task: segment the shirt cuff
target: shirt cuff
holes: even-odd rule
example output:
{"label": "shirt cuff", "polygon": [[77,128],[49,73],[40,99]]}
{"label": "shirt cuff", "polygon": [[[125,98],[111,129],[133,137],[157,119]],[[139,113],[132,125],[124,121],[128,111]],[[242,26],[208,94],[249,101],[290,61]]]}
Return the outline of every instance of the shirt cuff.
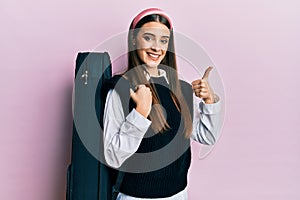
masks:
{"label": "shirt cuff", "polygon": [[215,114],[220,112],[221,110],[221,103],[219,98],[216,99],[218,100],[214,103],[210,104],[206,104],[203,99],[202,101],[201,99],[201,102],[199,103],[200,113],[205,114]]}
{"label": "shirt cuff", "polygon": [[151,124],[152,122],[146,118],[144,116],[134,109],[127,115],[126,120],[138,129],[143,132],[146,132]]}

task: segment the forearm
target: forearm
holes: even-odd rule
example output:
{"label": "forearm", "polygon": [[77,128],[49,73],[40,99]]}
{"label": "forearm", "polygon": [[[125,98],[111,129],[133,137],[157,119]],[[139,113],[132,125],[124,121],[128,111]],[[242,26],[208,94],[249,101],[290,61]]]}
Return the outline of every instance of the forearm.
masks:
{"label": "forearm", "polygon": [[216,97],[214,103],[208,104],[206,104],[203,100],[199,103],[194,103],[194,112],[193,127],[193,131],[192,138],[196,141],[202,144],[211,145],[213,145],[217,140],[219,136],[220,128],[221,109],[221,105],[220,101],[218,97]]}
{"label": "forearm", "polygon": [[124,115],[121,102],[116,92],[111,91],[108,95],[105,107],[104,116],[104,129],[103,133],[104,145],[104,153],[105,159],[108,165],[112,167],[117,168],[121,166],[124,161],[134,154],[137,150],[145,133],[149,127],[152,122],[144,117],[134,109],[125,118]]}

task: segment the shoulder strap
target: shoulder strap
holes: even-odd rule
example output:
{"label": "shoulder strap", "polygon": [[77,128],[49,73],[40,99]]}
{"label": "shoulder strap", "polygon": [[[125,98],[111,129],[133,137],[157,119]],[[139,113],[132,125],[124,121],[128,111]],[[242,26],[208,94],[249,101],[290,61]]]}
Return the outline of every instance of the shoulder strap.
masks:
{"label": "shoulder strap", "polygon": [[[130,88],[134,90],[134,85],[130,82],[120,75],[115,75],[115,76],[105,82],[102,88],[102,99],[105,105],[105,103],[107,94],[110,89],[115,89],[118,93],[120,96],[121,101],[124,115],[127,116],[129,113],[129,107],[131,99],[130,98],[130,91],[129,93]],[[116,181],[112,188],[112,200],[116,200],[119,193],[120,188],[122,184],[125,173],[124,171],[118,171],[118,175],[117,176]],[[101,122],[101,125],[103,129],[103,122]]]}
{"label": "shoulder strap", "polygon": [[[105,104],[107,94],[110,89],[115,89],[120,96],[121,101],[123,109],[124,114],[125,116],[129,114],[130,110],[129,111],[130,93],[130,88],[134,90],[135,86],[129,81],[122,76],[120,75],[115,75],[115,76],[105,82],[102,88],[103,88],[101,94],[102,92],[102,98]],[[103,124],[102,127],[103,129]]]}
{"label": "shoulder strap", "polygon": [[119,193],[120,188],[122,184],[125,173],[126,172],[121,171],[118,171],[118,174],[116,182],[112,189],[112,200],[116,200]]}

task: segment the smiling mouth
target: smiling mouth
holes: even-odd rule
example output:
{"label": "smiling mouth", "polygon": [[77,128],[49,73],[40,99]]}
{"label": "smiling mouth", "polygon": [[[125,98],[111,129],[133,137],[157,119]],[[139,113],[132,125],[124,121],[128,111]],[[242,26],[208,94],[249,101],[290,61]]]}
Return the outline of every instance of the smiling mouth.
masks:
{"label": "smiling mouth", "polygon": [[152,60],[157,61],[158,60],[160,55],[151,53],[147,53],[147,54]]}

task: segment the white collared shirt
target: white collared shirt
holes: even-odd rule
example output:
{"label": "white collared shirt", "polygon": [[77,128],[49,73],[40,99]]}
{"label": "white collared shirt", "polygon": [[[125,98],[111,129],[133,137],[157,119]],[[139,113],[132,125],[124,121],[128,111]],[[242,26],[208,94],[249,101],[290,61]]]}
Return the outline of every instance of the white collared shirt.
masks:
{"label": "white collared shirt", "polygon": [[[105,106],[103,122],[104,126],[103,136],[104,142],[104,155],[107,163],[114,168],[121,167],[122,163],[136,152],[146,132],[151,124],[151,121],[146,118],[134,109],[126,116],[124,116],[121,100],[119,94],[112,88],[107,95]],[[206,104],[202,99],[198,104],[196,98],[194,95],[193,131],[191,137],[194,140],[202,144],[212,145],[216,142],[219,135],[220,123],[220,115],[221,105],[219,99],[214,104]],[[186,189],[171,197],[156,199],[159,200],[187,200],[187,191]],[[117,200],[149,200],[144,198],[136,198],[120,193]],[[165,71],[159,68],[159,77],[164,76],[168,83]],[[151,79],[149,73],[145,73],[147,80]]]}

